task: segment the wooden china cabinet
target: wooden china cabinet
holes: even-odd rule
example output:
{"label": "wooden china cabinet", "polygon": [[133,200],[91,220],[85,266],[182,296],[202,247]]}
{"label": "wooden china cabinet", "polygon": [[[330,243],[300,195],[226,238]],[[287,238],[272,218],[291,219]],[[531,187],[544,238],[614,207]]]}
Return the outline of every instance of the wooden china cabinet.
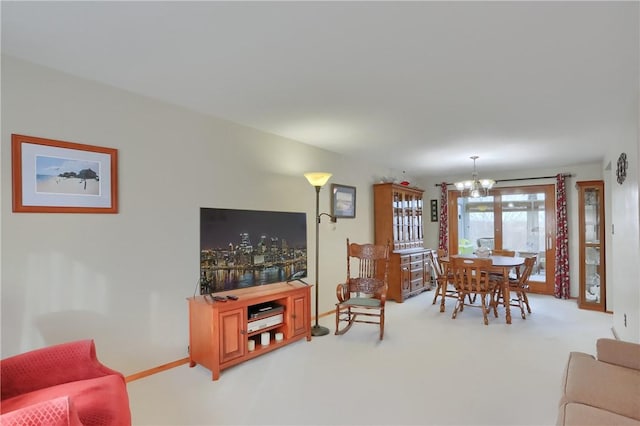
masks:
{"label": "wooden china cabinet", "polygon": [[387,297],[401,303],[408,297],[430,289],[431,283],[431,275],[428,260],[429,249],[424,248],[423,221],[423,190],[392,183],[374,184],[375,244],[392,244],[392,251],[390,260]]}
{"label": "wooden china cabinet", "polygon": [[604,206],[604,184],[602,180],[577,182],[576,187],[578,191],[579,226],[580,276],[578,304],[580,308],[601,311],[606,311],[605,254],[604,241],[605,237]]}

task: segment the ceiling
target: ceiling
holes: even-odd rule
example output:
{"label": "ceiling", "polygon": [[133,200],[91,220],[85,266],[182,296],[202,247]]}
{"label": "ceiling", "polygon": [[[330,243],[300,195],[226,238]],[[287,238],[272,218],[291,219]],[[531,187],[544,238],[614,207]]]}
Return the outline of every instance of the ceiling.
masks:
{"label": "ceiling", "polygon": [[18,2],[2,1],[2,53],[319,147],[416,176],[449,176],[472,171],[470,156],[477,155],[480,174],[497,171],[570,165],[601,161],[611,138],[637,122],[639,64],[639,2],[455,2],[338,1],[258,2]]}

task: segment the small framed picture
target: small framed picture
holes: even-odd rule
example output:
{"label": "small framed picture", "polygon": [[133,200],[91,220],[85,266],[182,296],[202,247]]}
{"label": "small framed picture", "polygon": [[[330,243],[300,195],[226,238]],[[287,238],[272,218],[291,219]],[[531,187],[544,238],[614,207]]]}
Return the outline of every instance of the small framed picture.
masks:
{"label": "small framed picture", "polygon": [[337,184],[331,184],[331,215],[335,218],[355,218],[356,212],[356,187]]}
{"label": "small framed picture", "polygon": [[13,212],[54,213],[118,213],[117,192],[117,150],[115,149],[22,135],[12,134]]}
{"label": "small framed picture", "polygon": [[437,222],[438,220],[438,203],[437,199],[434,199],[430,200],[430,218],[431,222]]}

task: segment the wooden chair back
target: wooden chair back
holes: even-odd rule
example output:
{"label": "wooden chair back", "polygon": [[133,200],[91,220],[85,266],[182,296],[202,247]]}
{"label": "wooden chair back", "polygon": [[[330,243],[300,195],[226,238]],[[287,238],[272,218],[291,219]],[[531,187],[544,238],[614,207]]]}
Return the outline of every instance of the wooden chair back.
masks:
{"label": "wooden chair back", "polygon": [[452,280],[458,292],[471,293],[484,293],[491,290],[495,285],[489,278],[489,270],[492,265],[492,260],[488,258],[468,258],[454,256],[450,261],[449,272]]}
{"label": "wooden chair back", "polygon": [[448,262],[440,262],[440,258],[445,257],[447,253],[443,250],[438,248],[437,252],[432,250],[429,255],[429,259],[432,265],[433,278],[435,278],[436,286],[433,299],[432,304],[436,304],[438,296],[442,297],[440,311],[444,313],[445,305],[444,299],[447,297],[457,298],[457,291],[449,286],[450,280],[448,269]]}
{"label": "wooden chair back", "polygon": [[525,257],[525,261],[523,266],[516,268],[517,272],[517,278],[510,279],[509,282],[510,291],[516,295],[517,297],[505,302],[502,292],[497,292],[495,303],[497,304],[501,302],[504,304],[508,303],[512,306],[516,306],[520,308],[522,318],[526,320],[525,305],[527,311],[531,314],[531,310],[528,299],[527,292],[529,288],[528,282],[536,261],[536,255]]}
{"label": "wooden chair back", "polygon": [[439,260],[439,256],[438,253],[432,250],[427,253],[427,257],[430,264],[433,276],[437,281],[443,274],[443,270],[442,265]]}
{"label": "wooden chair back", "polygon": [[385,245],[364,244],[350,243],[347,238],[347,279],[348,291],[352,293],[379,295],[384,288],[385,292],[387,287],[390,253],[389,244]]}
{"label": "wooden chair back", "polygon": [[497,283],[498,282],[490,278],[490,269],[493,263],[490,258],[469,258],[454,256],[450,261],[450,267],[449,272],[458,293],[456,305],[451,318],[455,319],[457,315],[463,308],[465,304],[465,297],[469,297],[471,306],[476,299],[476,295],[480,297],[484,325],[488,325],[488,311],[492,306],[495,315],[497,318],[497,311],[493,296]]}
{"label": "wooden chair back", "polygon": [[528,282],[536,261],[536,256],[528,256],[530,257],[525,257],[525,261],[524,266],[520,268],[519,275],[518,279],[513,281],[511,284],[524,289],[528,288]]}
{"label": "wooden chair back", "polygon": [[496,250],[492,250],[492,254],[497,256],[514,257],[515,257],[516,252],[511,250],[507,250],[497,249]]}

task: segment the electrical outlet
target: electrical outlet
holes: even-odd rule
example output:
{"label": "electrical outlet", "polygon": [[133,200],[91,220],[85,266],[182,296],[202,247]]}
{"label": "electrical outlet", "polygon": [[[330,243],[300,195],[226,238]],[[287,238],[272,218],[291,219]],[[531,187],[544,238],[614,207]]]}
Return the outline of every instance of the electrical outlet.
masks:
{"label": "electrical outlet", "polygon": [[625,314],[627,313],[623,314],[624,324],[625,327],[627,327],[627,314]]}

